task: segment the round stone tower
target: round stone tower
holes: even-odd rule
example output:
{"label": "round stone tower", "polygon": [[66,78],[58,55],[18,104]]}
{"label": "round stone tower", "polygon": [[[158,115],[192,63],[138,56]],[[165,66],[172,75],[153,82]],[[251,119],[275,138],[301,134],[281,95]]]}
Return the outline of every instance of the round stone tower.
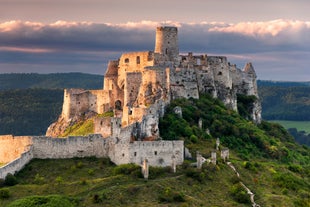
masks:
{"label": "round stone tower", "polygon": [[155,52],[156,53],[164,54],[165,55],[172,61],[179,55],[178,38],[178,32],[177,27],[157,27],[156,33]]}

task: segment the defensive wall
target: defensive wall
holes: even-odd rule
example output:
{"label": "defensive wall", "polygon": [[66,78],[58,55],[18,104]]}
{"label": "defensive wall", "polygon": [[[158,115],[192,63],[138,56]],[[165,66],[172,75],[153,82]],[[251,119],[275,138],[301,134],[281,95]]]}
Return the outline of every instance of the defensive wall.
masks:
{"label": "defensive wall", "polygon": [[[92,156],[99,157],[108,157],[116,164],[134,163],[140,165],[145,158],[148,159],[151,166],[170,166],[172,162],[172,157],[174,156],[177,164],[181,164],[183,161],[183,153],[184,149],[183,145],[183,141],[134,141],[132,142],[128,139],[121,139],[117,137],[112,137],[104,138],[98,134],[94,134],[83,137],[53,138],[52,137],[38,136],[28,137],[30,145],[27,145],[24,149],[25,151],[20,153],[18,158],[11,160],[5,165],[0,168],[0,179],[3,179],[9,173],[13,174],[22,169],[32,158],[47,159],[61,159],[77,157],[88,157]],[[1,151],[3,153],[10,153],[10,142],[1,142],[3,143]],[[124,135],[132,132],[132,127],[128,127],[122,129],[119,135]],[[23,137],[12,137],[16,140],[23,142],[25,138]],[[8,136],[0,136],[0,141],[7,139]]]}

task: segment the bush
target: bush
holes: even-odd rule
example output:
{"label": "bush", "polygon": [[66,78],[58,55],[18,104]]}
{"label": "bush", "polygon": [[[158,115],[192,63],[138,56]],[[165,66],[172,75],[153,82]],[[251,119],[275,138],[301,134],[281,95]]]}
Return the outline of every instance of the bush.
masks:
{"label": "bush", "polygon": [[35,184],[43,184],[45,181],[44,177],[39,175],[38,172],[35,176],[34,181]]}
{"label": "bush", "polygon": [[159,198],[160,202],[185,202],[185,197],[183,193],[181,192],[177,192],[173,191],[170,187],[167,187],[160,193]]}
{"label": "bush", "polygon": [[125,175],[134,175],[135,177],[141,175],[141,171],[140,166],[139,166],[135,164],[129,163],[131,164],[125,164],[117,166],[113,169],[113,174],[116,175],[122,174]]}
{"label": "bush", "polygon": [[50,207],[58,207],[62,206],[69,207],[74,207],[75,205],[71,202],[69,198],[63,196],[55,195],[51,195],[47,196],[33,196],[27,197],[14,201],[7,206],[10,207],[35,207],[39,206]]}
{"label": "bush", "polygon": [[17,184],[18,182],[16,177],[10,173],[5,177],[4,185],[5,184],[7,186],[13,186]]}
{"label": "bush", "polygon": [[236,201],[240,203],[244,203],[246,204],[251,202],[250,199],[250,198],[246,191],[240,183],[233,185],[230,190],[231,194]]}
{"label": "bush", "polygon": [[3,188],[1,189],[0,190],[0,199],[8,199],[10,196],[10,192],[8,188]]}

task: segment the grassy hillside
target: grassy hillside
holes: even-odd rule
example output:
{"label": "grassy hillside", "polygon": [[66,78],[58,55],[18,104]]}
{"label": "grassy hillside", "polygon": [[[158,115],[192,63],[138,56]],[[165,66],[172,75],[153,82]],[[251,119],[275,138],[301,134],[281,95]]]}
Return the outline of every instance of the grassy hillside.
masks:
{"label": "grassy hillside", "polygon": [[[38,206],[33,203],[43,203],[47,206],[59,206],[59,203],[66,203],[66,206],[230,206],[251,206],[248,195],[239,184],[240,180],[255,193],[255,202],[262,206],[301,207],[308,207],[310,195],[310,148],[302,147],[294,143],[292,138],[280,125],[264,122],[258,126],[243,118],[234,112],[226,109],[221,102],[204,95],[200,100],[174,100],[160,123],[160,132],[163,138],[168,139],[172,138],[184,140],[194,158],[197,150],[206,158],[210,158],[210,152],[215,148],[215,140],[219,136],[223,147],[230,147],[230,160],[240,174],[240,178],[237,177],[231,168],[219,159],[216,166],[205,163],[202,170],[197,170],[189,165],[196,160],[186,160],[183,165],[178,167],[176,174],[172,173],[169,168],[151,168],[149,181],[144,180],[141,175],[139,167],[131,164],[127,165],[115,166],[106,159],[88,158],[80,159],[48,160],[34,160],[16,175],[17,185],[0,187],[0,206]],[[173,113],[174,106],[182,106],[183,118],[180,118]],[[198,127],[199,117],[203,123],[202,129]],[[8,182],[15,184],[13,177]],[[216,156],[220,157],[218,151]]]}

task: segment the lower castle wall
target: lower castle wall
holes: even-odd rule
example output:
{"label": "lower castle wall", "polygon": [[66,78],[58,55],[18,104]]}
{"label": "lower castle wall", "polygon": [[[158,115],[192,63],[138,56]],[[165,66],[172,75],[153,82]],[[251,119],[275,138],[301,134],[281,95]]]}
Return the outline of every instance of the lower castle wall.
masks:
{"label": "lower castle wall", "polygon": [[[119,138],[110,137],[105,139],[100,135],[95,134],[84,137],[55,138],[43,136],[38,136],[30,137],[32,145],[25,149],[25,152],[21,153],[19,158],[16,159],[4,166],[0,167],[0,178],[4,178],[9,173],[13,174],[22,169],[32,158],[49,159],[60,159],[78,157],[87,157],[91,156],[102,157],[109,157],[111,161],[118,165],[120,164],[133,163],[140,165],[145,158],[149,160],[149,165],[154,166],[172,166],[172,156],[176,157],[174,162],[178,165],[183,163],[183,154],[184,150],[183,141],[138,141],[130,142],[128,135],[132,133],[132,127],[128,127],[121,130]],[[7,143],[6,146],[10,144]]]}
{"label": "lower castle wall", "polygon": [[105,157],[108,155],[109,145],[109,141],[112,140],[108,138],[104,140],[101,135],[91,135],[84,137],[77,137],[59,138],[43,137],[45,136],[39,137],[33,137],[33,144],[34,148],[33,153],[35,158],[40,158],[44,159],[49,158],[57,159],[62,158],[85,157],[92,156],[101,157]]}
{"label": "lower castle wall", "polygon": [[172,166],[172,156],[174,156],[176,164],[179,165],[183,163],[184,159],[183,153],[184,151],[184,145],[183,141],[135,141],[131,143],[120,143],[114,147],[116,148],[115,152],[115,160],[112,161],[117,165],[122,164],[129,163],[133,163],[141,165],[144,159],[148,159],[149,165],[152,166]]}
{"label": "lower castle wall", "polygon": [[33,148],[31,147],[30,146],[27,152],[22,153],[20,157],[12,161],[6,165],[0,168],[0,179],[4,179],[5,178],[7,174],[12,173],[10,174],[15,174],[15,172],[17,172],[21,170],[32,158],[33,160],[33,151],[32,153]]}

